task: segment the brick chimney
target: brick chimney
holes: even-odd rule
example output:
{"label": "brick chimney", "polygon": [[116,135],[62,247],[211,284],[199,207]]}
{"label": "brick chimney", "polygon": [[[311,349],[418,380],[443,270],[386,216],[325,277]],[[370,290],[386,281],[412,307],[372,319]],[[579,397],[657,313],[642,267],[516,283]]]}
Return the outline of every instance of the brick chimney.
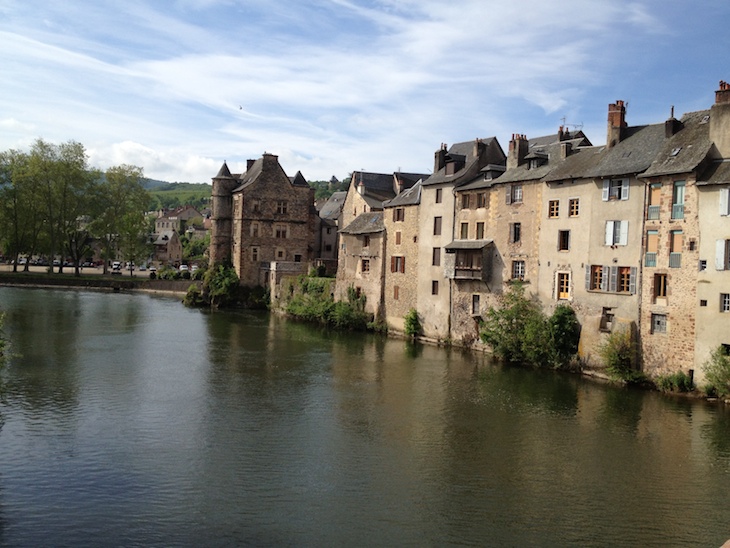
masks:
{"label": "brick chimney", "polygon": [[445,160],[447,152],[447,145],[444,143],[442,143],[440,149],[435,153],[434,170],[434,174],[445,167]]}
{"label": "brick chimney", "polygon": [[564,159],[568,157],[572,152],[572,143],[568,142],[563,142],[560,146],[560,151],[561,159]]}
{"label": "brick chimney", "polygon": [[674,116],[674,106],[671,106],[670,117],[665,122],[665,136],[667,139],[671,137],[683,128],[683,124],[678,120]]}
{"label": "brick chimney", "polygon": [[720,81],[719,88],[715,93],[715,103],[710,109],[710,139],[715,145],[722,158],[730,158],[730,84],[724,81]]}
{"label": "brick chimney", "polygon": [[606,144],[607,148],[611,148],[620,142],[621,140],[622,129],[628,126],[625,121],[626,108],[623,100],[617,100],[616,103],[608,105],[608,110],[607,139]]}
{"label": "brick chimney", "polygon": [[512,134],[512,137],[509,143],[509,148],[507,158],[507,169],[513,169],[524,163],[525,156],[527,155],[529,147],[529,142],[527,138],[524,134]]}

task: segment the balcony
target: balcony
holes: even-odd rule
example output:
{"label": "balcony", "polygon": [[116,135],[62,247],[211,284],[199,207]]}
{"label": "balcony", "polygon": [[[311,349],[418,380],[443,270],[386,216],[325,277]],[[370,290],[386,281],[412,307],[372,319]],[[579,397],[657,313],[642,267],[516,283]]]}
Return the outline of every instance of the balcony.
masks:
{"label": "balcony", "polygon": [[660,206],[656,205],[650,205],[648,206],[647,215],[647,220],[658,220],[660,217]]}
{"label": "balcony", "polygon": [[680,268],[681,266],[681,258],[682,254],[680,253],[672,252],[671,254],[670,252],[669,263],[669,267],[672,268]]}
{"label": "balcony", "polygon": [[472,279],[477,280],[481,280],[482,276],[482,267],[466,267],[456,266],[454,273],[454,279],[468,280]]}
{"label": "balcony", "polygon": [[674,219],[684,219],[684,204],[673,204],[672,209],[671,218]]}
{"label": "balcony", "polygon": [[645,266],[648,267],[656,267],[657,257],[657,253],[655,252],[646,252],[645,255]]}

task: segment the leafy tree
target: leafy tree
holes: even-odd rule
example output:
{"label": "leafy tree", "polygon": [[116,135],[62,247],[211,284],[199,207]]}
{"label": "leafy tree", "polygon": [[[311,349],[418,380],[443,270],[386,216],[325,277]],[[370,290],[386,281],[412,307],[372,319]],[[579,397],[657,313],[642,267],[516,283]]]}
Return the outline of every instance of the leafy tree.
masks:
{"label": "leafy tree", "polygon": [[730,356],[725,346],[719,345],[712,353],[708,361],[703,364],[703,368],[707,384],[705,391],[710,395],[725,396],[730,395]]}
{"label": "leafy tree", "polygon": [[419,336],[422,331],[422,327],[417,310],[415,308],[411,308],[404,318],[404,329],[406,336],[413,338]]}
{"label": "leafy tree", "polygon": [[563,367],[568,365],[573,357],[578,353],[581,328],[575,312],[572,307],[564,304],[559,304],[548,321],[548,325],[550,336],[552,353],[551,360],[556,367]]}

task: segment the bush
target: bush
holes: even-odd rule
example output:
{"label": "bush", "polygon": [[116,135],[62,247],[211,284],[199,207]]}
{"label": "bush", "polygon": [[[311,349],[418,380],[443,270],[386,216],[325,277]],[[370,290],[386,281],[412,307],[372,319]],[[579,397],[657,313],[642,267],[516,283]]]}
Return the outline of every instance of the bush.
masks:
{"label": "bush", "polygon": [[222,265],[218,265],[216,268],[208,269],[203,279],[203,292],[206,300],[211,307],[218,308],[226,306],[235,300],[236,291],[240,284],[239,279],[234,269],[230,266]]}
{"label": "bush", "polygon": [[409,337],[414,338],[418,336],[422,333],[422,327],[417,310],[415,308],[411,308],[406,315],[404,319],[404,327],[405,335]]}
{"label": "bush", "polygon": [[703,365],[703,369],[707,383],[704,390],[708,395],[722,397],[730,395],[730,356],[726,348],[721,345],[716,348],[712,353],[710,357]]}
{"label": "bush", "polygon": [[606,366],[606,370],[610,377],[616,380],[620,380],[629,383],[637,383],[645,381],[645,376],[639,371],[634,368],[636,352],[636,348],[634,339],[630,330],[626,329],[627,330],[611,332],[606,342],[599,347],[598,351]]}
{"label": "bush", "polygon": [[667,375],[658,376],[655,381],[657,388],[665,392],[690,392],[694,388],[692,380],[689,375],[680,370],[679,372]]}
{"label": "bush", "polygon": [[335,302],[331,294],[330,289],[333,280],[325,278],[314,278],[306,276],[300,276],[295,285],[290,285],[289,298],[286,308],[286,313],[295,318],[328,325],[337,329],[346,330],[350,329],[363,330],[367,329],[370,317],[364,310],[366,300],[363,294],[358,297],[356,290],[352,287],[348,288],[348,300]]}

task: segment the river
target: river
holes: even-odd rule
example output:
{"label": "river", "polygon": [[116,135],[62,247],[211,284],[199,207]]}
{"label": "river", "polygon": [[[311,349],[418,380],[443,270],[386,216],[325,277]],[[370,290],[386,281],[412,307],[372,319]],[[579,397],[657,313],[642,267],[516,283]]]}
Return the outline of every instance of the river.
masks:
{"label": "river", "polygon": [[260,312],[206,312],[184,308],[176,299],[140,294],[9,288],[0,287],[0,309],[6,313],[5,335],[12,340],[14,356],[1,375],[0,432],[0,545],[7,546],[644,546],[719,546],[730,537],[730,412],[724,406],[600,384],[570,375],[497,366],[484,356],[458,350],[416,345],[366,334],[334,333]]}

